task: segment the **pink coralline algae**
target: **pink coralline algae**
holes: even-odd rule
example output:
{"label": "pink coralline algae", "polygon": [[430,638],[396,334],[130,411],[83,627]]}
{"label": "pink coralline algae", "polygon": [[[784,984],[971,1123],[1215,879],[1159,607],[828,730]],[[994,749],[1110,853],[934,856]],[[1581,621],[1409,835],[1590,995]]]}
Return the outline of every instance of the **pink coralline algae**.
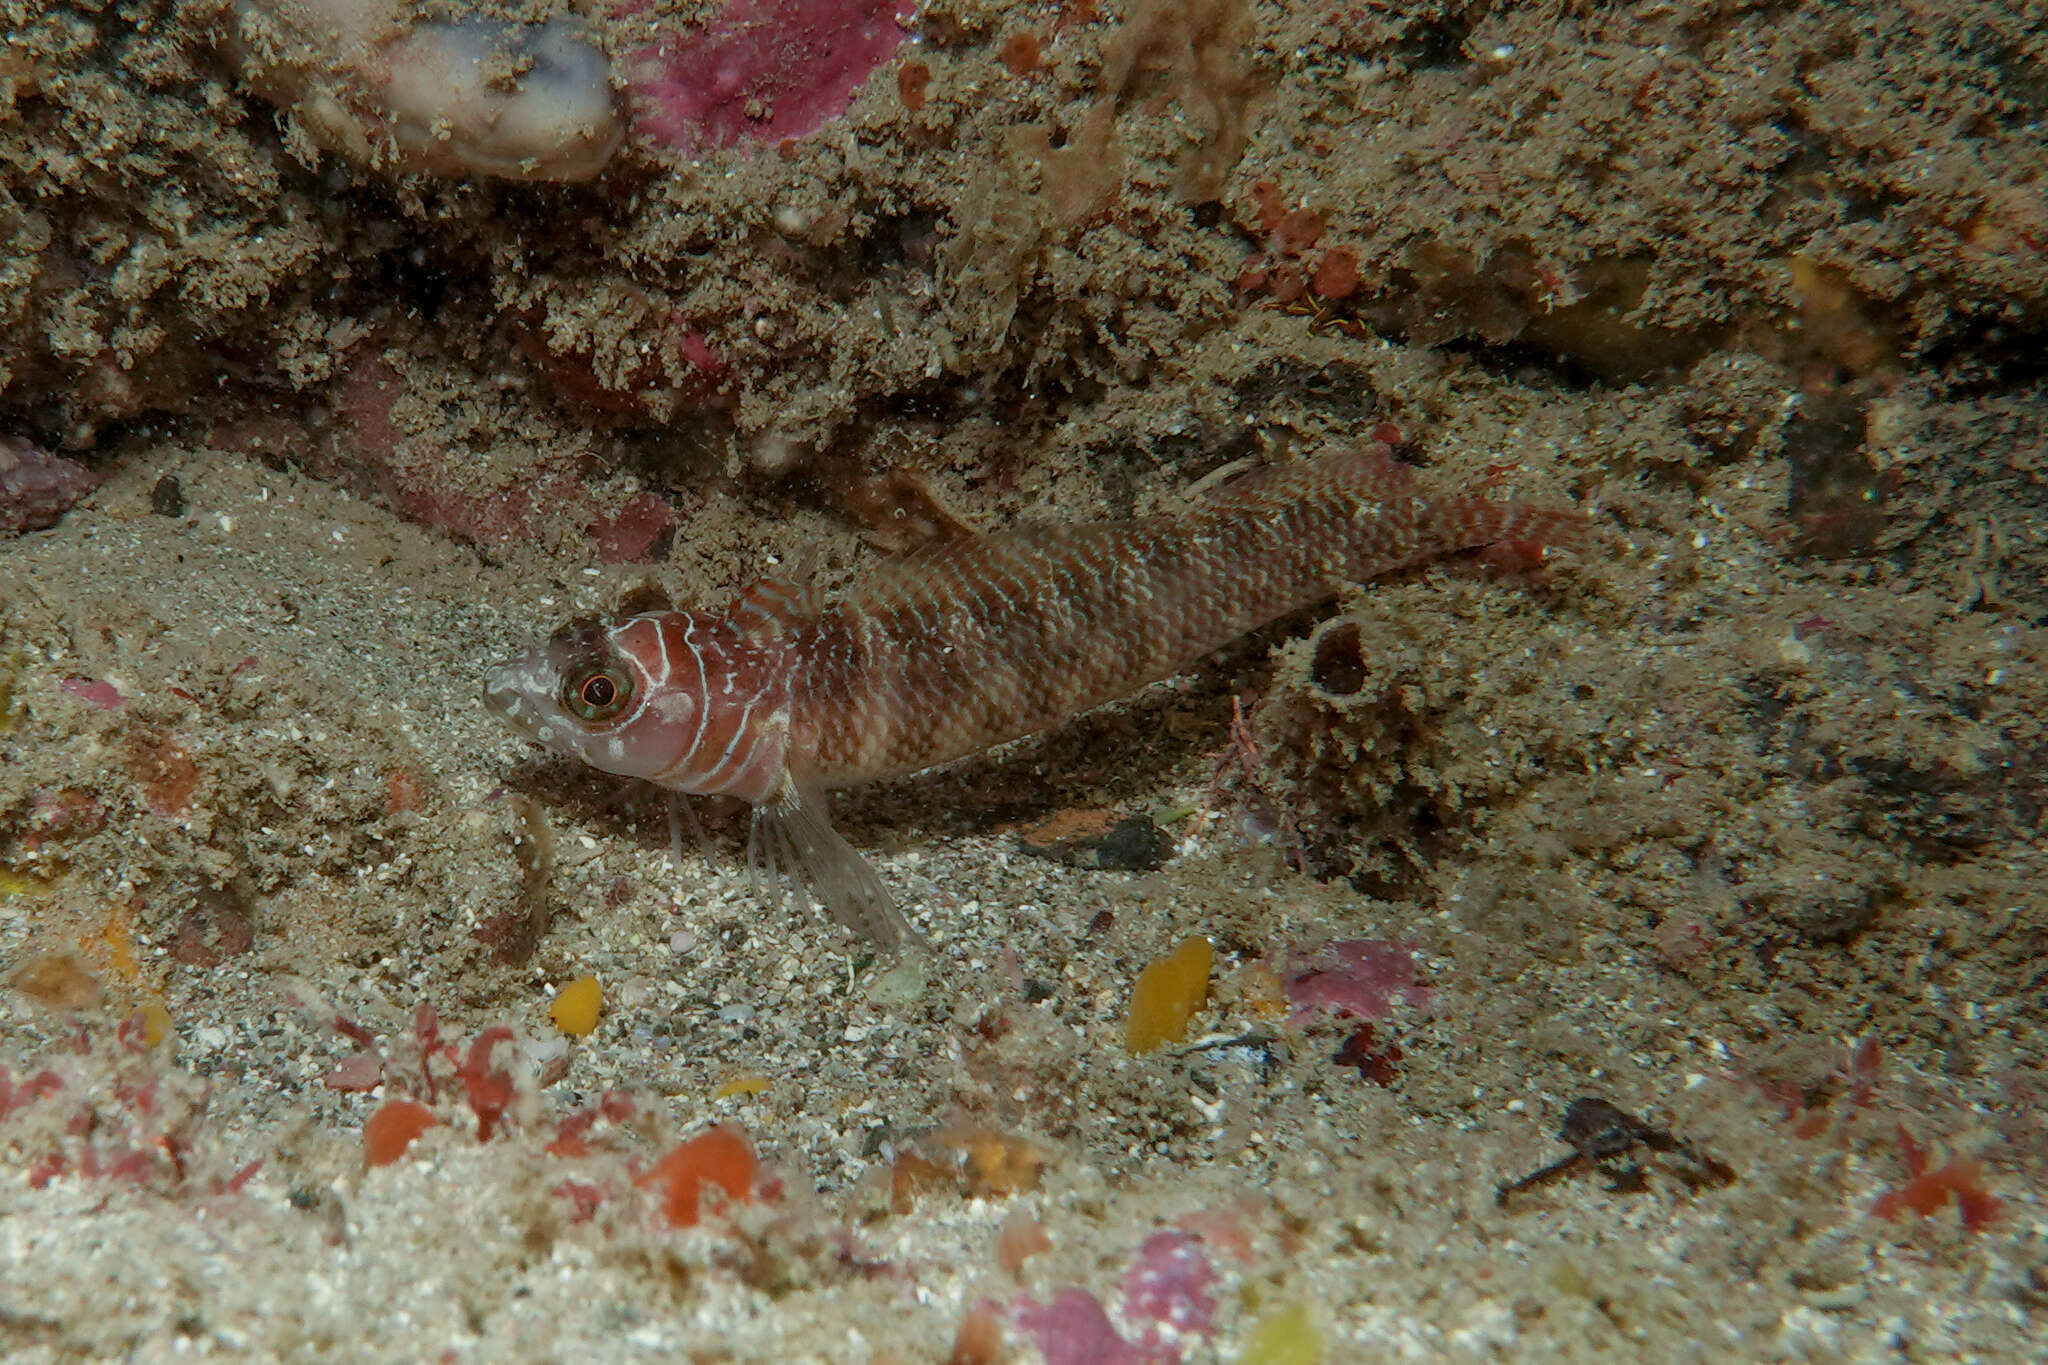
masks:
{"label": "pink coralline algae", "polygon": [[0,436],[0,536],[53,527],[69,508],[97,486],[99,478],[78,462],[47,454],[34,444],[19,438]]}
{"label": "pink coralline algae", "polygon": [[1182,1338],[1209,1333],[1214,1323],[1213,1269],[1195,1236],[1181,1230],[1157,1231],[1145,1241],[1123,1279],[1121,1318],[1136,1335],[1134,1342],[1119,1332],[1100,1300],[1077,1286],[1060,1290],[1047,1305],[1022,1295],[1013,1308],[1014,1323],[1033,1338],[1048,1365],[1179,1365]]}
{"label": "pink coralline algae", "polygon": [[1123,1280],[1123,1311],[1127,1322],[1145,1324],[1139,1341],[1156,1352],[1169,1349],[1174,1341],[1188,1334],[1207,1334],[1214,1322],[1214,1304],[1211,1287],[1216,1276],[1196,1237],[1184,1231],[1162,1231],[1149,1236]]}
{"label": "pink coralline algae", "polygon": [[104,710],[118,709],[128,699],[110,682],[71,675],[61,680],[59,686],[66,694]]}
{"label": "pink coralline algae", "polygon": [[747,141],[773,143],[804,137],[844,113],[869,75],[903,43],[915,0],[731,0],[719,14],[701,27],[666,35],[634,54],[629,66],[639,133],[687,155],[698,155]]}
{"label": "pink coralline algae", "polygon": [[1295,1024],[1303,1023],[1318,1009],[1368,1020],[1389,1019],[1396,997],[1404,997],[1411,1005],[1425,1010],[1434,1004],[1435,990],[1417,983],[1413,951],[1407,946],[1379,940],[1339,940],[1312,951],[1289,952],[1284,984]]}
{"label": "pink coralline algae", "polygon": [[1072,1287],[1060,1291],[1044,1306],[1028,1298],[1021,1299],[1014,1311],[1017,1325],[1032,1336],[1048,1365],[1147,1365],[1147,1356],[1118,1335],[1101,1303],[1086,1290]]}

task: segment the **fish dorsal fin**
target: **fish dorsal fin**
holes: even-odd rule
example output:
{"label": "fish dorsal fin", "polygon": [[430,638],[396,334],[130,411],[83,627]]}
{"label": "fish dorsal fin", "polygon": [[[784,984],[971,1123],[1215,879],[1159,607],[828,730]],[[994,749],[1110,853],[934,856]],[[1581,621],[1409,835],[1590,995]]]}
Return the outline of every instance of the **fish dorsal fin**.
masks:
{"label": "fish dorsal fin", "polygon": [[674,610],[674,603],[665,588],[653,580],[643,580],[620,595],[613,613],[621,618]]}
{"label": "fish dorsal fin", "polygon": [[787,575],[763,576],[745,588],[730,609],[731,618],[746,634],[762,636],[778,634],[795,623],[815,617],[821,609],[821,598],[814,575],[799,570]]}
{"label": "fish dorsal fin", "polygon": [[1413,491],[1413,469],[1396,459],[1389,445],[1372,440],[1350,450],[1309,458],[1254,465],[1241,461],[1217,471],[1192,489],[1197,507],[1203,510],[1284,506],[1298,501],[1310,491],[1335,481],[1380,489],[1385,496],[1405,496]]}
{"label": "fish dorsal fin", "polygon": [[979,528],[949,506],[921,473],[896,465],[875,476],[853,481],[843,492],[842,500],[844,513],[856,523],[864,540],[885,553],[901,555],[934,545],[975,536]]}

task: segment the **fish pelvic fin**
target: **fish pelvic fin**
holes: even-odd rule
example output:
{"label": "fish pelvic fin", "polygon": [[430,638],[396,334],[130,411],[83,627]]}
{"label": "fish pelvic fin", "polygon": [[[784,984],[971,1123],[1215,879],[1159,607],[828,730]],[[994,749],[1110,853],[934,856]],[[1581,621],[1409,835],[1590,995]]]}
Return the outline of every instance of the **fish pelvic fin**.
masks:
{"label": "fish pelvic fin", "polygon": [[779,906],[787,887],[807,907],[818,902],[833,921],[888,953],[920,940],[870,863],[830,825],[823,793],[789,780],[773,798],[754,807],[748,857],[750,876],[758,889]]}

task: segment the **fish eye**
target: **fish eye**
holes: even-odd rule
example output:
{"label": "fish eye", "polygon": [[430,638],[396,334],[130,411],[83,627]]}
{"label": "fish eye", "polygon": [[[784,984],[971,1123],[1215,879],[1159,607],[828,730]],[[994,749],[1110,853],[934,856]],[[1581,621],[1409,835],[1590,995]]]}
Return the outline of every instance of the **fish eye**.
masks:
{"label": "fish eye", "polygon": [[629,678],[619,669],[606,664],[584,670],[569,677],[562,690],[561,703],[570,713],[587,722],[602,722],[615,716],[631,698],[632,686]]}

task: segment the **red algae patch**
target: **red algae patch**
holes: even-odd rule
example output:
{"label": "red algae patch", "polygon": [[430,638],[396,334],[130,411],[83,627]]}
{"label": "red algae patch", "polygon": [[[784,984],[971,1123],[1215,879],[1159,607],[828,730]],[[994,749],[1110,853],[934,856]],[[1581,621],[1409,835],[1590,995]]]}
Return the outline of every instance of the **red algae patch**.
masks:
{"label": "red algae patch", "polygon": [[384,1058],[376,1051],[366,1050],[351,1054],[336,1062],[325,1075],[322,1082],[327,1089],[343,1092],[368,1092],[383,1083],[385,1066]]}
{"label": "red algae patch", "polygon": [[66,511],[98,486],[100,476],[75,461],[51,455],[29,441],[0,434],[0,537],[55,526]]}
{"label": "red algae patch", "polygon": [[1045,1303],[1021,1294],[1012,1306],[1013,1323],[1037,1345],[1048,1365],[1149,1365],[1182,1360],[1181,1343],[1208,1334],[1214,1329],[1216,1310],[1214,1271],[1197,1238],[1183,1231],[1159,1231],[1146,1238],[1123,1277],[1120,1313],[1114,1318],[1103,1302],[1084,1288],[1066,1286]]}
{"label": "red algae patch", "polygon": [[699,1221],[705,1190],[713,1190],[727,1203],[749,1202],[759,1164],[746,1134],[732,1125],[720,1125],[680,1144],[635,1179],[640,1188],[660,1188],[662,1214],[672,1228],[693,1227]]}
{"label": "red algae patch", "polygon": [[59,686],[66,694],[103,710],[114,710],[125,704],[127,698],[112,683],[73,675],[61,680]]}
{"label": "red algae patch", "polygon": [[1041,62],[1041,45],[1037,36],[1029,32],[1022,32],[1015,35],[1004,44],[999,54],[1000,61],[1013,76],[1024,77],[1039,69]]}
{"label": "red algae patch", "polygon": [[648,561],[655,558],[674,522],[673,514],[667,502],[655,492],[641,492],[614,513],[598,518],[589,528],[602,562],[613,565]]}
{"label": "red algae patch", "polygon": [[425,1104],[410,1099],[396,1099],[385,1102],[366,1122],[363,1131],[364,1158],[366,1166],[374,1167],[392,1164],[401,1158],[418,1138],[439,1121]]}
{"label": "red algae patch", "polygon": [[899,97],[907,110],[914,113],[922,109],[926,103],[932,74],[927,64],[919,61],[907,62],[899,69],[897,79]]}
{"label": "red algae patch", "polygon": [[1336,301],[1350,298],[1358,290],[1360,279],[1355,251],[1348,247],[1337,247],[1326,253],[1321,259],[1311,279],[1311,286],[1317,295],[1325,299]]}
{"label": "red algae patch", "polygon": [[1896,1146],[1911,1178],[1905,1184],[1886,1191],[1872,1204],[1871,1213],[1891,1221],[1908,1211],[1925,1218],[1936,1214],[1953,1196],[1964,1231],[1981,1232],[1999,1221],[2003,1202],[1983,1187],[1983,1163],[1973,1158],[1955,1157],[1937,1169],[1932,1167],[1926,1150],[1903,1125],[1896,1126]]}
{"label": "red algae patch", "polygon": [[156,730],[132,735],[126,753],[128,774],[140,790],[145,804],[151,812],[167,818],[182,818],[190,813],[193,798],[200,784],[201,772],[189,751],[168,735]]}
{"label": "red algae patch", "polygon": [[1014,1310],[1015,1322],[1036,1342],[1048,1365],[1143,1365],[1144,1356],[1118,1334],[1103,1304],[1085,1289],[1071,1287],[1060,1290],[1044,1305],[1025,1297]]}

